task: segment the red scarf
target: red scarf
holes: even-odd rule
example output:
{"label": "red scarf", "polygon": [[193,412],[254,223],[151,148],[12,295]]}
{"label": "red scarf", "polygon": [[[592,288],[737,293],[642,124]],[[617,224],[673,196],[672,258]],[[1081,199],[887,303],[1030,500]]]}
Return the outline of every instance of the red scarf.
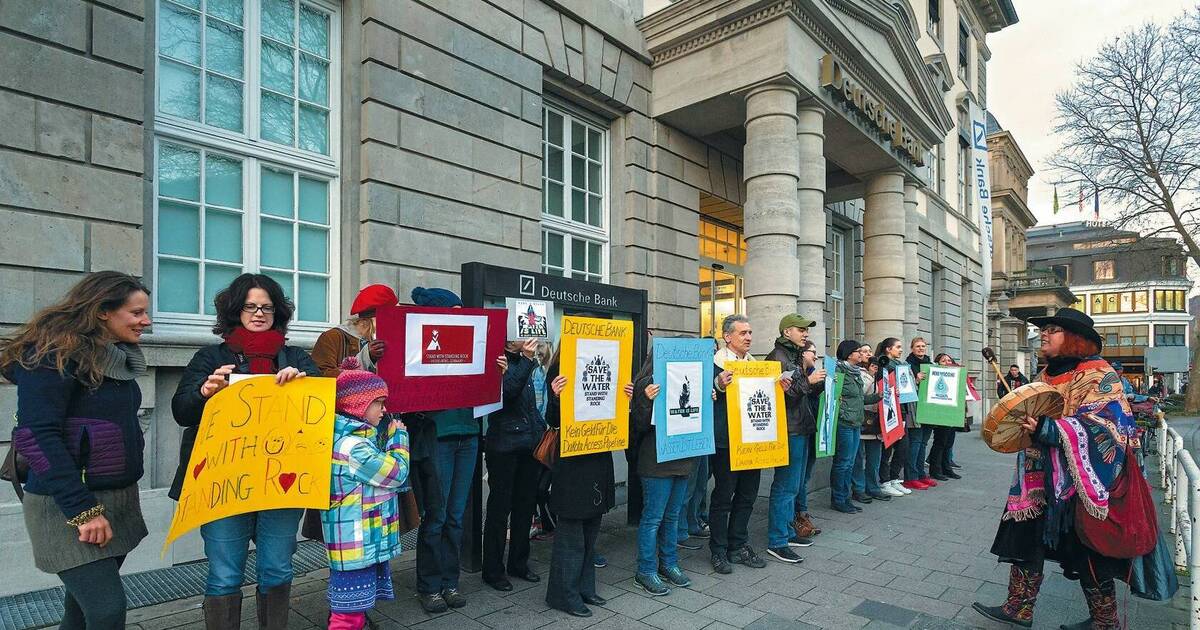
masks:
{"label": "red scarf", "polygon": [[224,337],[226,345],[236,354],[241,354],[248,360],[251,374],[272,374],[276,372],[275,360],[285,341],[284,333],[274,329],[261,332],[253,332],[243,327],[239,327]]}

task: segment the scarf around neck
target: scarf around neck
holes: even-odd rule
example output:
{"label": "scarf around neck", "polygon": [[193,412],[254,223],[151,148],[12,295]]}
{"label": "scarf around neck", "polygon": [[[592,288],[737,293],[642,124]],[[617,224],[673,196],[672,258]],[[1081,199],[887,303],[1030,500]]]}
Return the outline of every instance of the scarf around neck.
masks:
{"label": "scarf around neck", "polygon": [[254,332],[240,326],[224,337],[226,345],[236,354],[242,354],[249,363],[250,374],[272,374],[276,372],[275,360],[284,343],[285,338],[283,333],[275,329],[259,332]]}
{"label": "scarf around neck", "polygon": [[105,378],[124,381],[133,380],[147,373],[147,364],[142,351],[138,344],[122,343],[107,344],[104,348],[105,355],[102,360],[101,370]]}

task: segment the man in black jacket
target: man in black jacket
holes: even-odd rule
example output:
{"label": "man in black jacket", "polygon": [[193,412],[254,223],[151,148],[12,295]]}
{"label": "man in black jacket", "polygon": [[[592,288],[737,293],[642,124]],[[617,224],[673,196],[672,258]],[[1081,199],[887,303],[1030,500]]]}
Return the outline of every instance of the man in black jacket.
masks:
{"label": "man in black jacket", "polygon": [[[1028,384],[1030,381],[1020,370],[1018,365],[1014,364],[1010,366],[1009,371],[1004,377],[1003,382],[997,381],[997,396],[1003,398],[1010,390],[1014,390],[1021,386]],[[1005,381],[1009,387],[1005,387]]]}

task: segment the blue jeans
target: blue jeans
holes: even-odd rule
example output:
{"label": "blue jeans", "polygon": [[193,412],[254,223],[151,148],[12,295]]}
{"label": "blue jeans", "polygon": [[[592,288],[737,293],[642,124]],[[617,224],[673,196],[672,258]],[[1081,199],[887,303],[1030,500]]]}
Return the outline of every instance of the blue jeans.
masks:
{"label": "blue jeans", "polygon": [[255,541],[258,590],[264,592],[278,585],[290,583],[293,578],[292,557],[296,549],[296,537],[304,509],[276,509],[231,516],[202,525],[200,529],[209,566],[205,591],[207,596],[223,596],[238,592],[241,587],[251,538]]}
{"label": "blue jeans", "polygon": [[416,571],[417,591],[422,594],[438,593],[445,589],[458,588],[460,556],[463,532],[463,517],[470,492],[477,454],[479,440],[477,436],[455,436],[437,440],[433,454],[443,509],[426,511],[419,534]]}
{"label": "blue jeans", "polygon": [[801,489],[808,465],[807,448],[810,436],[790,435],[788,439],[789,461],[788,465],[775,468],[769,496],[768,529],[768,548],[786,547],[790,537],[796,533],[789,526],[795,515],[795,504],[797,496]]}
{"label": "blue jeans", "polygon": [[691,535],[699,532],[702,524],[702,504],[707,494],[709,471],[708,456],[699,456],[696,468],[688,479],[685,497],[680,509],[678,520],[678,535],[677,540],[685,540]]}
{"label": "blue jeans", "polygon": [[805,444],[804,449],[806,457],[806,462],[802,482],[799,487],[794,504],[796,514],[806,514],[808,511],[808,490],[816,461],[815,442],[815,435],[805,436]]}
{"label": "blue jeans", "polygon": [[877,439],[864,439],[860,442],[854,470],[853,488],[860,493],[877,494],[881,493],[881,488],[879,484],[879,469],[882,452],[882,442]]}
{"label": "blue jeans", "polygon": [[926,477],[925,470],[926,446],[933,432],[933,426],[912,428],[909,433],[909,459],[905,475],[907,480],[914,481]]}
{"label": "blue jeans", "polygon": [[654,575],[659,567],[658,562],[660,557],[664,569],[678,566],[677,541],[677,519],[686,494],[689,478],[681,476],[672,477],[642,477],[643,493],[643,508],[637,536],[638,550],[638,561],[637,570],[639,574]]}
{"label": "blue jeans", "polygon": [[832,466],[830,483],[831,487],[832,500],[833,504],[847,504],[850,498],[852,470],[860,439],[860,429],[856,427],[843,427],[839,425],[837,429],[836,444],[836,449]]}

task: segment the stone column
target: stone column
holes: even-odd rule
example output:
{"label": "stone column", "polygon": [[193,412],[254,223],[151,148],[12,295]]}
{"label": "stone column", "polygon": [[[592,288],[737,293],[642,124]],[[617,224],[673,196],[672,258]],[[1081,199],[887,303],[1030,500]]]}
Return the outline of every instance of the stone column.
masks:
{"label": "stone column", "polygon": [[810,339],[818,350],[818,357],[826,352],[826,324],[824,320],[824,311],[826,300],[826,270],[825,266],[826,228],[825,194],[826,166],[823,150],[824,138],[823,126],[824,110],[817,104],[801,106],[798,111],[799,173],[798,191],[799,226],[797,250],[799,277],[797,313],[815,320],[816,324],[810,329]]}
{"label": "stone column", "polygon": [[756,331],[751,351],[758,356],[769,352],[777,335],[777,325],[782,316],[796,310],[799,284],[799,264],[797,258],[797,239],[800,228],[798,209],[799,153],[797,129],[797,103],[798,89],[778,83],[753,88],[746,96],[746,141],[743,154],[746,194],[744,206],[744,232],[747,249],[744,284],[747,313]]}
{"label": "stone column", "polygon": [[904,182],[904,277],[903,281],[904,291],[904,305],[903,340],[906,347],[918,333],[920,310],[918,291],[920,276],[919,247],[919,226],[917,220],[918,187],[914,182]]}
{"label": "stone column", "polygon": [[865,205],[863,221],[864,245],[863,273],[864,285],[864,317],[866,341],[875,345],[887,337],[903,338],[905,315],[905,213],[905,193],[903,176],[899,173],[888,172],[871,176],[866,182]]}

